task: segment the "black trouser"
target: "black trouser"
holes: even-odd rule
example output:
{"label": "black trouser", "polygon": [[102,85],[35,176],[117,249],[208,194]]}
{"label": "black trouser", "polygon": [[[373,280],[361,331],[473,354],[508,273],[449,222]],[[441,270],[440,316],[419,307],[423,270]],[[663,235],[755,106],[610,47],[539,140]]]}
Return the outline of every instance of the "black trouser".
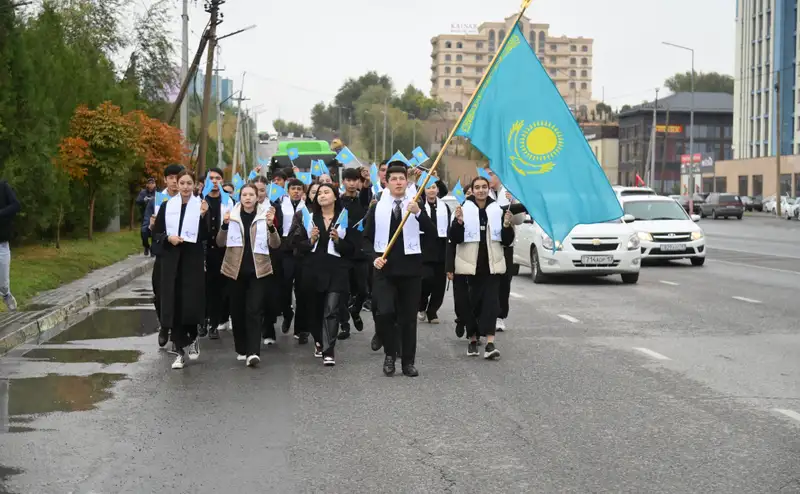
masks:
{"label": "black trouser", "polygon": [[146,228],[141,230],[141,235],[142,245],[144,249],[149,250],[150,248],[150,241],[151,233],[148,226],[147,230]]}
{"label": "black trouser", "polygon": [[339,328],[339,311],[342,300],[347,298],[345,294],[334,292],[310,292],[304,295],[307,299],[308,328],[317,344],[322,347],[323,356],[333,356]]}
{"label": "black trouser", "polygon": [[355,319],[359,316],[368,295],[368,287],[369,265],[367,261],[363,260],[358,260],[353,262],[349,270],[349,283],[350,287],[349,296],[345,296],[341,297],[340,306],[340,320],[342,327],[345,331],[349,330],[349,320],[351,316]]}
{"label": "black trouser", "polygon": [[469,288],[468,297],[471,310],[467,310],[465,323],[468,337],[493,336],[496,330],[496,320],[500,310],[498,293],[504,275],[476,275],[467,277]]}
{"label": "black trouser", "polygon": [[260,279],[254,273],[247,275],[240,275],[237,280],[233,280],[229,283],[230,293],[230,310],[232,318],[235,349],[238,355],[260,355],[261,341],[261,327],[264,314],[264,301],[270,286],[269,276]]}
{"label": "black trouser", "polygon": [[160,312],[161,306],[160,290],[161,278],[160,280],[161,272],[161,259],[157,256],[155,260],[151,279],[152,283],[152,287],[154,295],[154,304],[157,318],[160,322],[161,310]]}
{"label": "black trouser", "polygon": [[434,319],[438,317],[438,311],[442,306],[447,281],[444,262],[439,263],[425,263],[425,275],[422,280],[421,287],[421,294],[418,312],[425,312],[429,320]]}
{"label": "black trouser", "polygon": [[[188,325],[184,324],[175,324],[176,327],[170,329],[170,338],[177,348],[179,354],[183,355],[185,346],[186,347],[197,339],[198,335],[198,326],[195,324]],[[175,317],[178,317],[177,313]]]}
{"label": "black trouser", "polygon": [[228,311],[226,309],[226,287],[228,278],[220,273],[224,256],[225,250],[215,247],[208,247],[206,251],[206,312],[205,314],[211,328],[215,328],[227,320]]}
{"label": "black trouser", "polygon": [[454,275],[452,285],[453,289],[454,309],[456,316],[456,321],[466,325],[466,320],[469,320],[472,309],[469,298],[469,277],[465,275]]}
{"label": "black trouser", "polygon": [[376,329],[383,342],[385,355],[396,356],[400,351],[403,365],[414,364],[415,360],[417,333],[417,324],[416,313],[421,291],[421,278],[413,276],[385,276],[381,270],[375,270],[373,282],[373,300],[378,303],[373,305],[373,312],[378,311],[375,315]]}

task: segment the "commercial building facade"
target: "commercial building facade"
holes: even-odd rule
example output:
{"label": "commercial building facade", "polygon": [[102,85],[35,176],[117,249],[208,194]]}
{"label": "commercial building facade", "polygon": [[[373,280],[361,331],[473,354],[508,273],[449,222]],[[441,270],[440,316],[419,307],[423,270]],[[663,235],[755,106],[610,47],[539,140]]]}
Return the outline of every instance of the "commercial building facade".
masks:
{"label": "commercial building facade", "polygon": [[[622,185],[634,185],[637,174],[664,193],[686,193],[687,177],[681,178],[681,157],[689,154],[691,109],[694,105],[694,145],[691,153],[700,155],[700,160],[715,163],[732,157],[733,112],[733,99],[730,94],[697,92],[692,103],[692,93],[678,93],[659,100],[656,109],[656,139],[655,180],[651,181],[648,176],[650,159],[654,101],[633,107],[619,115],[619,170],[618,183]],[[704,187],[699,173],[696,190]]]}
{"label": "commercial building facade", "polygon": [[[442,99],[450,116],[461,114],[508,31],[512,29],[515,16],[510,16],[502,22],[485,22],[469,32],[463,33],[442,34],[432,38],[431,95]],[[549,34],[550,24],[534,23],[524,16],[520,22],[522,31],[565,100],[572,109],[587,117],[597,104],[592,101],[592,80],[593,40],[586,38],[554,37]]]}
{"label": "commercial building facade", "polygon": [[612,185],[617,185],[619,182],[619,126],[615,124],[591,123],[586,123],[581,125],[585,137],[589,145],[606,175]]}

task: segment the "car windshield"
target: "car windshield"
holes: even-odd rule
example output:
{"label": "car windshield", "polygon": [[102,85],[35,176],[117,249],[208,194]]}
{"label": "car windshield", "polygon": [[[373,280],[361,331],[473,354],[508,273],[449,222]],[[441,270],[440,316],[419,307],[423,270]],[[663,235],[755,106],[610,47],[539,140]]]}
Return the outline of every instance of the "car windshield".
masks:
{"label": "car windshield", "polygon": [[658,201],[633,201],[624,203],[624,210],[626,214],[630,214],[634,216],[636,220],[640,221],[663,220],[686,220],[687,216],[685,210],[676,201],[666,201],[660,200]]}

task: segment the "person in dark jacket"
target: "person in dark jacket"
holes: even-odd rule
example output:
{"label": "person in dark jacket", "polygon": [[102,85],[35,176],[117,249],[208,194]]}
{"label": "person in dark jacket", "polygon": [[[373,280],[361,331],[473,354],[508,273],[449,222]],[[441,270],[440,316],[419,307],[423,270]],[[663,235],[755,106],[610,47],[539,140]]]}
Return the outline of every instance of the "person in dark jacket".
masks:
{"label": "person in dark jacket", "polygon": [[[293,178],[285,182],[287,194],[280,198],[273,204],[276,209],[276,219],[282,239],[282,244],[278,256],[282,277],[282,282],[280,308],[283,319],[281,330],[286,335],[291,328],[294,319],[294,334],[300,344],[306,344],[308,340],[308,331],[303,317],[306,313],[296,282],[300,277],[301,266],[299,266],[293,254],[294,247],[289,238],[289,234],[295,214],[308,206],[302,197],[305,193],[305,186],[299,179]],[[294,292],[295,309],[293,311],[292,298]]]}
{"label": "person in dark jacket", "polygon": [[[416,314],[421,292],[422,264],[422,254],[420,232],[424,231],[426,235],[436,235],[437,231],[424,209],[408,195],[408,178],[406,165],[401,162],[391,162],[387,171],[387,188],[383,192],[379,201],[371,207],[364,221],[363,250],[373,261],[374,269],[373,290],[373,307],[376,331],[383,343],[385,356],[383,371],[386,376],[394,375],[396,356],[400,354],[403,375],[416,378],[419,374],[415,366],[416,342]],[[398,230],[406,210],[410,214],[393,247],[384,258],[390,240]]]}
{"label": "person in dark jacket", "polygon": [[208,204],[194,195],[195,182],[193,176],[183,169],[178,175],[179,194],[169,200],[160,208],[152,231],[154,238],[162,242],[160,282],[161,286],[160,295],[161,301],[160,320],[162,328],[169,328],[177,355],[172,365],[172,369],[183,369],[186,363],[187,352],[189,360],[195,360],[199,358],[198,326],[205,321],[205,260],[203,243],[207,236],[206,222],[202,220],[208,209]]}
{"label": "person in dark jacket", "polygon": [[304,223],[302,211],[296,213],[290,231],[289,240],[302,266],[301,275],[297,282],[300,286],[298,297],[305,300],[308,314],[307,323],[315,341],[315,356],[323,358],[323,364],[327,366],[335,365],[334,351],[339,325],[339,311],[342,298],[346,298],[349,290],[348,272],[351,258],[360,239],[359,232],[350,226],[337,223],[343,209],[338,199],[338,193],[334,187],[325,183],[319,187],[311,208],[312,227],[310,232]]}
{"label": "person in dark jacket", "polygon": [[9,311],[17,311],[17,302],[10,289],[10,268],[11,256],[9,244],[13,233],[13,221],[16,215],[20,210],[20,204],[16,197],[14,190],[4,179],[0,183],[0,295]]}
{"label": "person in dark jacket", "polygon": [[145,256],[151,255],[150,252],[150,218],[145,214],[148,204],[155,199],[156,182],[154,178],[149,178],[147,181],[146,188],[141,190],[135,202],[139,207],[142,215],[141,232],[141,238]]}
{"label": "person in dark jacket", "polygon": [[[152,284],[154,296],[154,303],[157,317],[160,319],[161,297],[160,298],[161,274],[161,267],[160,256],[163,251],[163,242],[164,238],[157,238],[153,235],[153,240],[151,248],[151,255],[155,256],[155,260],[152,275]],[[166,186],[163,192],[170,198],[178,195],[178,182],[177,177],[179,173],[183,171],[183,166],[176,164],[171,164],[164,168],[164,175]],[[156,217],[162,205],[153,200],[148,203],[145,210],[145,216],[149,218],[151,233],[154,226]],[[162,326],[159,329],[158,343],[160,347],[164,347],[169,340],[169,329]]]}
{"label": "person in dark jacket", "polygon": [[[338,336],[341,341],[350,337],[350,330],[349,321],[351,317],[354,325],[358,332],[363,330],[364,324],[360,314],[368,294],[367,281],[369,264],[359,242],[349,264],[349,297],[343,297],[340,312],[341,331]],[[358,168],[345,168],[342,174],[345,191],[341,198],[342,207],[348,211],[349,227],[360,223],[365,216],[369,207],[370,197],[361,193],[360,188],[362,184],[362,176]]]}
{"label": "person in dark jacket", "polygon": [[430,323],[439,324],[438,311],[442,307],[447,280],[445,266],[445,259],[448,240],[448,231],[451,220],[451,213],[446,203],[437,197],[441,189],[438,185],[440,181],[432,183],[425,189],[422,201],[427,214],[436,228],[437,235],[428,235],[422,232],[423,273],[421,298],[418,310],[418,317],[421,322],[426,320]]}
{"label": "person in dark jacket", "polygon": [[225,215],[233,209],[234,205],[230,198],[224,205],[222,201],[222,196],[220,192],[223,180],[222,170],[218,168],[210,168],[207,173],[208,180],[212,182],[213,188],[204,199],[208,205],[208,212],[204,217],[208,234],[206,242],[206,316],[207,328],[201,327],[201,336],[208,335],[209,339],[219,339],[219,330],[220,326],[226,329],[229,317],[229,311],[226,293],[227,277],[221,273],[222,264],[225,253],[225,248],[218,245],[216,238],[222,226]]}

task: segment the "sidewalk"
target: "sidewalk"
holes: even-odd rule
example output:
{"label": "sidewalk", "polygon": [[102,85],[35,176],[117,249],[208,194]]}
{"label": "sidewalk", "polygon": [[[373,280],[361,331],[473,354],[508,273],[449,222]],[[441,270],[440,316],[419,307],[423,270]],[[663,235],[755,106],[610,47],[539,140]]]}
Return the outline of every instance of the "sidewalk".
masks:
{"label": "sidewalk", "polygon": [[[52,290],[41,293],[30,300],[24,311],[0,313],[0,357],[13,348],[64,322],[72,315],[145,273],[152,267],[153,259],[138,254],[115,264],[93,271],[85,277]],[[11,279],[12,293],[14,280]]]}

